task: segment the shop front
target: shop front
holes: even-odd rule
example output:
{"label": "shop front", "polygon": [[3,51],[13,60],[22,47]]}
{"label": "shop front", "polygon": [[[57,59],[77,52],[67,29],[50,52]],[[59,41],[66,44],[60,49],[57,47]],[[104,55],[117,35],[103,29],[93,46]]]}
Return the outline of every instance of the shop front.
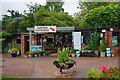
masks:
{"label": "shop front", "polygon": [[[39,32],[39,30],[35,31],[34,28],[28,28],[26,29],[30,32],[28,33],[22,33],[21,36],[21,55],[24,56],[25,52],[30,50],[31,46],[35,49],[39,49],[50,50],[53,52],[51,53],[55,53],[57,52],[57,48],[64,48],[68,47],[76,49],[80,49],[81,51],[81,46],[84,42],[86,45],[86,39],[91,35],[89,34],[95,31],[99,32],[100,34],[100,35],[104,36],[106,43],[107,48],[110,48],[111,52],[115,53],[119,53],[120,51],[120,29],[113,29],[113,30],[110,28],[84,28],[68,27],[56,27],[56,29],[52,31],[55,31],[53,32],[48,32],[50,31],[46,32],[42,31]],[[40,27],[39,29],[41,30]],[[46,31],[45,28],[44,30]]]}

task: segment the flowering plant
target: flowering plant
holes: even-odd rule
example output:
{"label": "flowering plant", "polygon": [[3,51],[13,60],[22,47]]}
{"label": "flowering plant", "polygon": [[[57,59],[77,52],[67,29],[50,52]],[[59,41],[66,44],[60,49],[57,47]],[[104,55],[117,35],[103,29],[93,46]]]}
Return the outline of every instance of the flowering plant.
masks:
{"label": "flowering plant", "polygon": [[99,70],[103,71],[103,73],[108,70],[110,69],[106,66],[101,66],[100,65]]}

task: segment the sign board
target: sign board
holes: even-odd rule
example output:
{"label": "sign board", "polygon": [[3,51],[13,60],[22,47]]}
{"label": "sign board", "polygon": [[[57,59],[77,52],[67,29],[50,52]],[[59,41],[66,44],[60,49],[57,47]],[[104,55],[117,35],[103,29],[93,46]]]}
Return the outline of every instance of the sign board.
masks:
{"label": "sign board", "polygon": [[52,32],[56,32],[56,26],[35,26],[34,28],[34,32],[39,33]]}
{"label": "sign board", "polygon": [[82,41],[81,37],[82,39],[81,32],[72,32],[73,40],[74,45],[74,49],[82,50],[81,49],[81,41],[82,43],[81,39]]}
{"label": "sign board", "polygon": [[103,29],[102,32],[106,32],[107,31]]}
{"label": "sign board", "polygon": [[38,50],[42,50],[42,46],[41,45],[37,45],[35,46],[30,46],[30,48],[32,51],[33,52]]}

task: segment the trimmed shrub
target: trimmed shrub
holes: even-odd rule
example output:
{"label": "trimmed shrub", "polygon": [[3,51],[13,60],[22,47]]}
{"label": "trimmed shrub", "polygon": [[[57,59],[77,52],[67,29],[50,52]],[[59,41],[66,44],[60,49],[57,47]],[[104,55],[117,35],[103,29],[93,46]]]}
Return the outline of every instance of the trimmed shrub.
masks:
{"label": "trimmed shrub", "polygon": [[88,80],[101,80],[99,79],[103,78],[104,74],[102,72],[95,69],[92,69],[87,71],[87,75],[86,76]]}

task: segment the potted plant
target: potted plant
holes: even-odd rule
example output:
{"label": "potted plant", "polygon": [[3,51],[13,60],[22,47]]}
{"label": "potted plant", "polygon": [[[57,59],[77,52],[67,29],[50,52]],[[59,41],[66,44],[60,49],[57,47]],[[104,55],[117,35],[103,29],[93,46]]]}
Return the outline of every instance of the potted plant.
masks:
{"label": "potted plant", "polygon": [[76,62],[70,59],[68,53],[66,49],[64,47],[61,51],[60,48],[58,48],[58,52],[56,53],[58,53],[58,57],[57,58],[53,63],[56,67],[60,69],[61,74],[62,76],[62,69],[69,69],[74,66],[74,65]]}
{"label": "potted plant", "polygon": [[25,53],[25,57],[29,58],[27,57],[29,57],[28,54],[29,56],[29,51],[26,51]]}
{"label": "potted plant", "polygon": [[50,51],[46,50],[45,53],[45,55],[49,55],[50,53]]}
{"label": "potted plant", "polygon": [[101,57],[105,57],[105,53],[106,47],[105,39],[103,37],[101,41],[100,40],[99,52],[100,50],[100,55]]}
{"label": "potted plant", "polygon": [[33,53],[32,50],[29,50],[29,52],[28,56],[31,57],[32,57]]}
{"label": "potted plant", "polygon": [[86,44],[88,45],[84,46],[86,47],[84,48],[88,50],[85,50],[85,55],[84,53],[81,55],[90,56],[98,56],[99,42],[99,33],[95,31],[95,32],[91,34],[89,38],[88,38],[86,42],[88,42]]}
{"label": "potted plant", "polygon": [[75,51],[76,50],[72,49],[70,55],[70,57],[75,57]]}
{"label": "potted plant", "polygon": [[12,57],[16,57],[17,55],[18,49],[16,48],[11,48],[13,49],[9,49],[11,50],[9,51]]}
{"label": "potted plant", "polygon": [[41,54],[42,50],[37,50],[33,52],[33,57],[37,57],[41,56]]}

